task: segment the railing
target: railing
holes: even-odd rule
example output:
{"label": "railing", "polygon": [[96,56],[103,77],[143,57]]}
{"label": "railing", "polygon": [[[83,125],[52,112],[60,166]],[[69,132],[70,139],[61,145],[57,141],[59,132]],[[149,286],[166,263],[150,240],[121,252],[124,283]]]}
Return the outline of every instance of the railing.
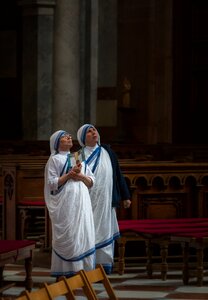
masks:
{"label": "railing", "polygon": [[[151,161],[142,162],[137,160],[121,159],[120,165],[130,190],[132,202],[131,208],[123,210],[122,205],[117,211],[118,219],[146,219],[188,217],[208,217],[208,163],[197,162]],[[36,222],[40,222],[42,227],[41,231],[37,233],[40,239],[44,239],[45,246],[50,245],[50,231],[48,222],[47,213],[45,206],[43,189],[44,185],[44,169],[48,156],[12,155],[0,155],[0,196],[3,200],[2,209],[3,220],[1,228],[3,234],[2,238],[6,239],[27,238],[31,232],[31,227]],[[42,210],[42,220],[35,218]]]}

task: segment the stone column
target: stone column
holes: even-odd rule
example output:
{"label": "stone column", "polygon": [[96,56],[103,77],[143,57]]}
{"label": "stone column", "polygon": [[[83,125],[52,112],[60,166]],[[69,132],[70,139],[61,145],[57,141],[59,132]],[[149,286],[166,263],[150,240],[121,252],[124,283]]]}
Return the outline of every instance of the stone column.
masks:
{"label": "stone column", "polygon": [[28,140],[41,140],[48,139],[51,133],[52,94],[52,77],[53,37],[53,30],[54,12],[55,0],[22,0],[17,2],[22,8],[22,79],[22,115],[23,139]]}
{"label": "stone column", "polygon": [[97,37],[97,1],[58,0],[56,8],[55,15],[54,46],[54,88],[53,119],[53,130],[64,129],[70,131],[76,140],[77,129],[85,122],[94,122],[95,115],[97,83]]}
{"label": "stone column", "polygon": [[79,96],[80,80],[79,82],[80,74],[80,57],[79,53],[80,45],[79,25],[80,6],[79,1],[73,0],[58,0],[55,13],[54,42],[54,90],[53,117],[53,131],[61,129],[67,130],[74,135],[75,131],[78,127],[77,121],[79,120]]}

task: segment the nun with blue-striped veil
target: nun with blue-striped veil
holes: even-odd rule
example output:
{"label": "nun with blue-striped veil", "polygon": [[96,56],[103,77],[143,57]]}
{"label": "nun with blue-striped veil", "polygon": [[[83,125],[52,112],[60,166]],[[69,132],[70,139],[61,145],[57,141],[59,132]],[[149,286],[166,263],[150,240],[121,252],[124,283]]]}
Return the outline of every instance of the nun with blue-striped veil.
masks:
{"label": "nun with blue-striped veil", "polygon": [[103,144],[100,143],[100,136],[96,128],[91,124],[85,124],[80,127],[77,133],[77,140],[82,148],[81,151],[82,158],[91,169],[95,177],[95,183],[90,190],[90,194],[92,205],[95,227],[96,264],[102,264],[107,274],[112,273],[114,258],[114,241],[120,236],[116,213],[116,207],[119,207],[122,202],[125,208],[129,207],[131,203],[130,198],[130,194],[125,180],[121,172],[116,155],[109,145]]}
{"label": "nun with blue-striped veil", "polygon": [[51,275],[57,277],[63,276],[70,277],[82,269],[89,270],[95,268],[95,240],[94,223],[91,202],[89,192],[94,183],[95,178],[89,167],[84,162],[80,162],[70,151],[73,145],[72,138],[70,134],[63,130],[57,130],[50,138],[50,146],[51,154],[45,167],[45,183],[44,188],[45,200],[51,221],[52,233],[52,246],[51,269]]}

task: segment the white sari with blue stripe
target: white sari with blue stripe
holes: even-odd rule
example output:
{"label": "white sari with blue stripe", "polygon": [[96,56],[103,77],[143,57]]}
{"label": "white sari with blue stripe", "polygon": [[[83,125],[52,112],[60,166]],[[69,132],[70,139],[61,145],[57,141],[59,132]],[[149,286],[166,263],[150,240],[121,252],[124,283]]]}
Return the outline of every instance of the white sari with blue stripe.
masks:
{"label": "white sari with blue stripe", "polygon": [[[67,152],[63,152],[52,156],[49,159],[45,169],[45,199],[51,220],[52,232],[52,251],[51,274],[53,276],[62,276],[60,275],[70,276],[82,269],[90,270],[94,268],[95,260],[94,256],[95,250],[95,239],[94,224],[89,190],[83,182],[79,181],[68,180],[61,188],[58,188],[58,178],[63,170],[63,166],[67,167],[66,161],[67,159]],[[94,177],[89,168],[86,168],[86,175],[91,177],[94,183]],[[85,173],[85,165],[83,162],[82,167],[82,172]]]}
{"label": "white sari with blue stripe", "polygon": [[[111,272],[114,258],[114,240],[120,236],[115,208],[112,207],[112,200],[113,178],[112,165],[109,156],[107,152],[104,148],[97,145],[95,148],[92,148],[87,146],[83,148],[85,158],[88,162],[89,168],[93,169],[96,180],[93,186],[90,190],[91,199],[94,218],[95,227],[96,245],[96,263],[100,263],[104,266],[106,271],[110,273]],[[98,149],[98,146],[100,149],[100,154],[98,150],[99,156],[99,161],[96,161],[96,154],[91,161],[88,159],[92,153]]]}

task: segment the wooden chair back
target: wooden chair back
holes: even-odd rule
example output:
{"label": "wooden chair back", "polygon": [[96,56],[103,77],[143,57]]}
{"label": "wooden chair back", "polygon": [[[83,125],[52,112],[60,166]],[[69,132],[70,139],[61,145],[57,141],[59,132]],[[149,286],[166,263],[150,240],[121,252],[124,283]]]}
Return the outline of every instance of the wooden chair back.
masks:
{"label": "wooden chair back", "polygon": [[75,293],[76,289],[82,288],[88,300],[97,300],[96,294],[95,292],[89,283],[85,278],[86,277],[82,278],[80,274],[77,274],[72,277],[69,278],[61,277],[59,281],[51,284],[44,283],[42,288],[29,292],[26,290],[16,299],[19,300],[52,300],[59,296],[64,296],[69,300],[75,300],[77,299]]}
{"label": "wooden chair back", "polygon": [[118,300],[118,299],[108,278],[102,265],[100,264],[99,263],[96,267],[96,269],[88,271],[83,270],[79,271],[79,273],[83,279],[84,281],[84,279],[89,282],[89,283],[92,287],[93,288],[92,284],[95,283],[102,282],[109,297],[109,299],[114,300]]}
{"label": "wooden chair back", "polygon": [[19,300],[28,300],[28,299],[27,295],[21,293],[20,296],[19,296],[16,298],[14,299]]}
{"label": "wooden chair back", "polygon": [[61,277],[59,281],[53,284],[48,285],[47,283],[44,283],[44,286],[47,291],[50,300],[51,300],[61,295],[65,295],[67,299],[72,300],[76,300],[76,296],[75,291],[80,288],[82,288],[85,294],[89,300],[96,300],[97,298],[95,292],[91,286],[85,278],[82,278],[80,274],[77,274],[69,278],[63,277]]}
{"label": "wooden chair back", "polygon": [[100,282],[103,284],[108,295],[110,300],[118,300],[118,299],[105,272],[102,265],[97,265],[96,269],[88,271],[82,270],[77,274],[69,278],[61,277],[59,281],[51,284],[44,283],[44,286],[40,289],[29,292],[25,290],[20,297],[17,298],[17,300],[52,300],[59,296],[65,295],[68,300],[76,300],[76,295],[75,291],[80,288],[82,288],[88,300],[97,300],[98,298],[92,284]]}
{"label": "wooden chair back", "polygon": [[49,298],[47,290],[46,290],[45,287],[41,288],[40,288],[36,290],[30,292],[26,290],[17,298],[15,299],[18,300],[50,300],[50,298]]}
{"label": "wooden chair back", "polygon": [[[66,296],[67,300],[68,298],[67,293],[68,295],[68,290],[66,285],[63,279],[59,281],[51,284],[44,283],[44,287],[47,293],[48,297],[48,299],[52,300],[53,299],[59,296],[67,295]],[[73,299],[75,298],[70,298]]]}

